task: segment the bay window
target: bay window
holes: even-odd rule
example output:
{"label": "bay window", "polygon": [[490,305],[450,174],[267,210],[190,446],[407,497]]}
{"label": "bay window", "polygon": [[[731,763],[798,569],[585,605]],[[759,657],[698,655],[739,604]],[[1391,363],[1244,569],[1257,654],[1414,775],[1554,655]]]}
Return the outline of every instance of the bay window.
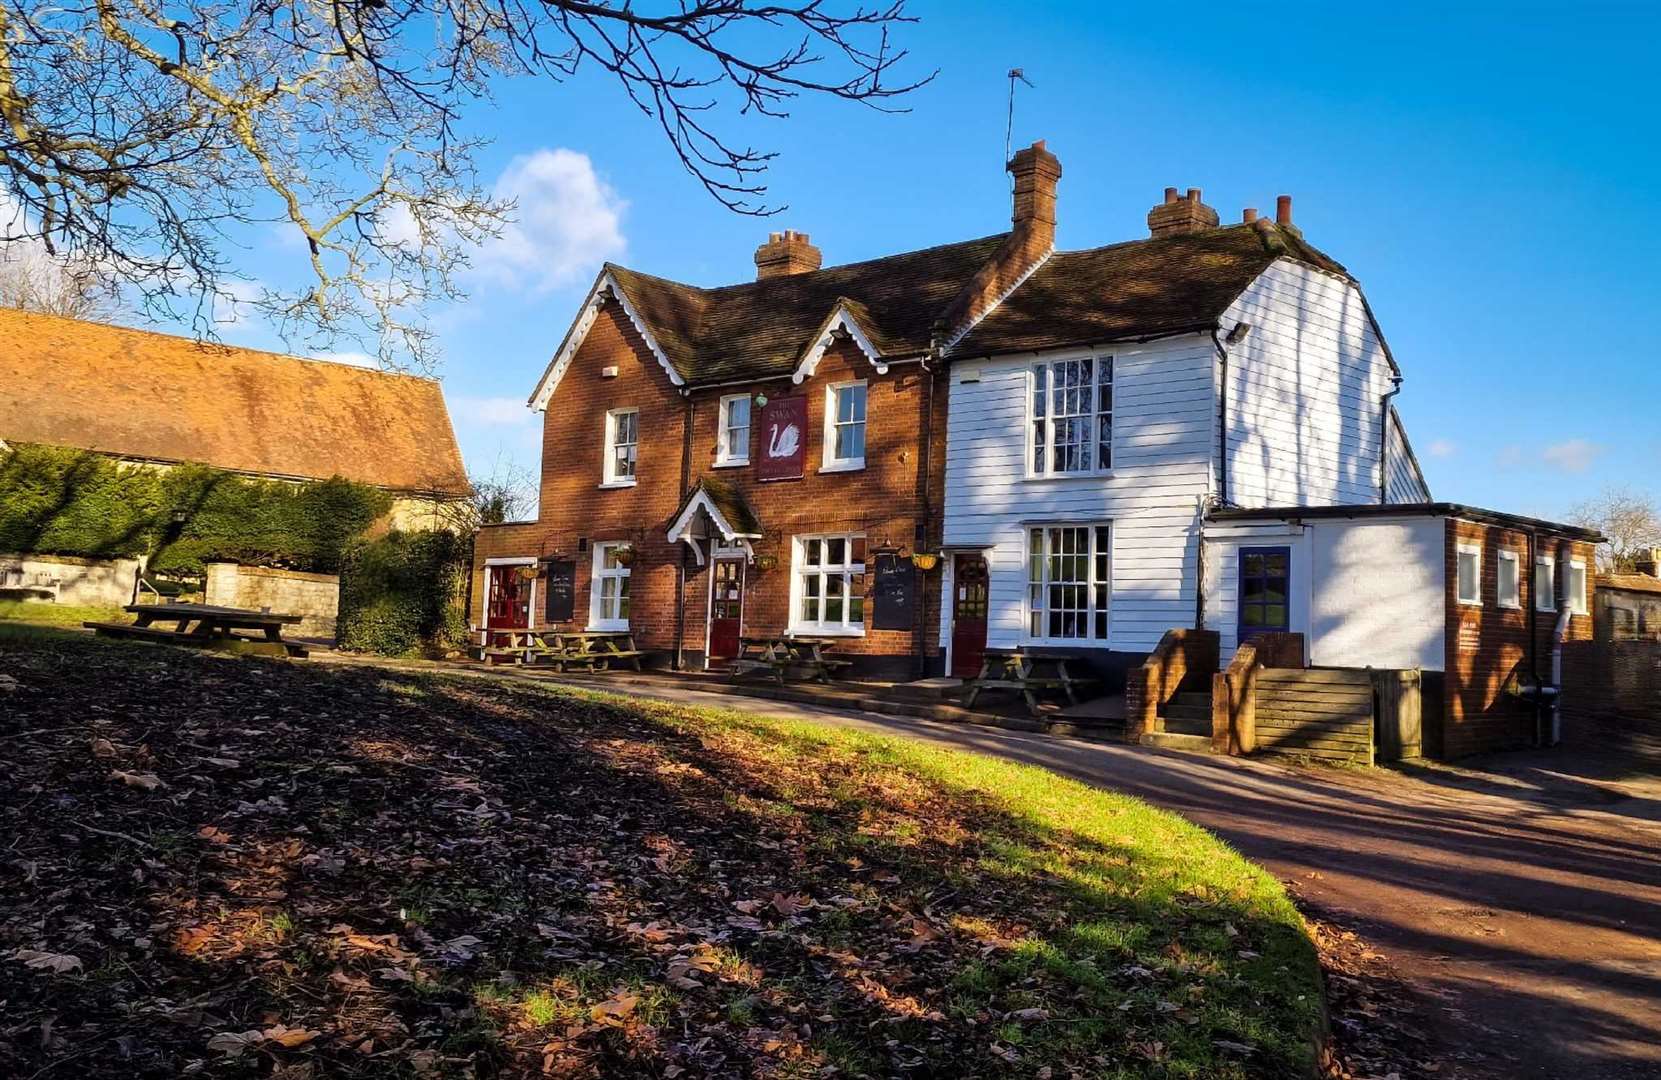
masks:
{"label": "bay window", "polygon": [[1112,464],[1113,356],[1102,356],[1043,361],[1032,364],[1030,415],[1030,469],[1033,476],[1063,475],[1107,470]]}
{"label": "bay window", "polygon": [[630,585],[632,556],[622,556],[623,549],[632,546],[625,542],[603,542],[594,544],[592,565],[590,630],[628,630],[630,603]]}
{"label": "bay window", "polygon": [[638,409],[613,409],[606,414],[605,453],[603,480],[607,486],[630,486],[636,482],[636,460],[638,436]]}
{"label": "bay window", "polygon": [[747,394],[723,396],[720,401],[718,422],[719,426],[716,462],[717,466],[734,466],[747,464],[749,460],[751,417],[751,397]]}
{"label": "bay window", "polygon": [[819,633],[862,635],[864,630],[865,537],[857,534],[828,535],[799,537],[795,540],[792,630]]}
{"label": "bay window", "polygon": [[1033,526],[1028,531],[1028,636],[1034,640],[1106,642],[1108,635],[1108,615],[1111,580],[1110,526],[1103,524]]}

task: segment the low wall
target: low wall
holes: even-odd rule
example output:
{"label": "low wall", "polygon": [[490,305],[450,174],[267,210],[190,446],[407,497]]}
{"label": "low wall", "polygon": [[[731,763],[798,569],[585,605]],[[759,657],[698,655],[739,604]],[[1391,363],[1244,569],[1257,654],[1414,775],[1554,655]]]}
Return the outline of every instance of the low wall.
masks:
{"label": "low wall", "polygon": [[136,558],[97,559],[29,554],[0,554],[0,598],[38,600],[73,606],[98,607],[122,606],[132,603],[141,564]]}
{"label": "low wall", "polygon": [[1303,669],[1265,667],[1256,674],[1255,720],[1256,746],[1260,752],[1288,754],[1371,765],[1373,761],[1374,689],[1372,672],[1364,669]]}
{"label": "low wall", "polygon": [[245,566],[236,563],[215,562],[207,564],[204,602],[208,604],[251,609],[269,609],[275,613],[303,615],[303,621],[289,632],[293,636],[334,640],[339,606],[339,577],[334,575]]}

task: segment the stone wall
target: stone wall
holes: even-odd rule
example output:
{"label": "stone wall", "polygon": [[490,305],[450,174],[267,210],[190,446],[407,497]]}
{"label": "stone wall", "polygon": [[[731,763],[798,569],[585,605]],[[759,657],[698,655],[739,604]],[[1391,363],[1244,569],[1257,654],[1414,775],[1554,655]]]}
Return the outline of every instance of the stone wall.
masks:
{"label": "stone wall", "polygon": [[225,562],[212,562],[206,566],[205,603],[215,605],[302,615],[304,620],[289,632],[293,637],[334,639],[339,606],[339,576],[247,566]]}
{"label": "stone wall", "polygon": [[0,598],[32,600],[75,606],[98,607],[122,606],[134,602],[136,582],[143,567],[138,559],[95,559],[63,556],[0,554]]}

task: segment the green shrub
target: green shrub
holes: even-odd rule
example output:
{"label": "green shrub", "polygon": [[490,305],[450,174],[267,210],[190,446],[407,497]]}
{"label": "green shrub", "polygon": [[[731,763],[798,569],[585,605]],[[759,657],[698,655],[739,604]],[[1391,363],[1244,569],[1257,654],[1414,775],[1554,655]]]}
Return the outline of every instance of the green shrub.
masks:
{"label": "green shrub", "polygon": [[347,553],[341,572],[340,608],[337,623],[337,642],[343,648],[396,656],[439,655],[466,646],[465,588],[471,560],[471,541],[447,531],[393,532],[378,538],[355,543]]}
{"label": "green shrub", "polygon": [[339,572],[347,547],[392,506],[391,496],[376,488],[340,479],[301,483],[254,479],[195,464],[164,470],[124,465],[105,455],[66,448],[19,445],[0,455],[0,550],[94,557],[149,557],[152,570],[199,574],[206,562],[220,560],[322,573]]}

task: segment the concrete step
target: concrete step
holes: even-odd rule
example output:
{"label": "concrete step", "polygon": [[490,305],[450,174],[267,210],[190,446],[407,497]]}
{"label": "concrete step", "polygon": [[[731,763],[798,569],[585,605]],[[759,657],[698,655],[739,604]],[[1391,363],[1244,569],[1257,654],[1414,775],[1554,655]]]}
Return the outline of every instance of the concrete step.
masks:
{"label": "concrete step", "polygon": [[960,698],[964,683],[962,679],[947,677],[933,677],[895,685],[885,692],[884,697],[891,697],[896,700],[923,701],[951,701]]}
{"label": "concrete step", "polygon": [[1209,691],[1179,691],[1168,701],[1168,706],[1172,705],[1210,709],[1213,697]]}
{"label": "concrete step", "polygon": [[1143,734],[1141,738],[1142,745],[1172,750],[1200,753],[1212,753],[1211,737],[1207,736],[1168,732],[1151,732]]}
{"label": "concrete step", "polygon": [[1163,728],[1167,733],[1203,736],[1209,738],[1212,731],[1212,724],[1209,715],[1203,718],[1182,716],[1172,717],[1168,716],[1163,718]]}
{"label": "concrete step", "polygon": [[1187,721],[1203,723],[1209,726],[1212,714],[1209,705],[1203,708],[1186,705],[1167,704],[1159,713],[1168,720],[1178,719]]}

